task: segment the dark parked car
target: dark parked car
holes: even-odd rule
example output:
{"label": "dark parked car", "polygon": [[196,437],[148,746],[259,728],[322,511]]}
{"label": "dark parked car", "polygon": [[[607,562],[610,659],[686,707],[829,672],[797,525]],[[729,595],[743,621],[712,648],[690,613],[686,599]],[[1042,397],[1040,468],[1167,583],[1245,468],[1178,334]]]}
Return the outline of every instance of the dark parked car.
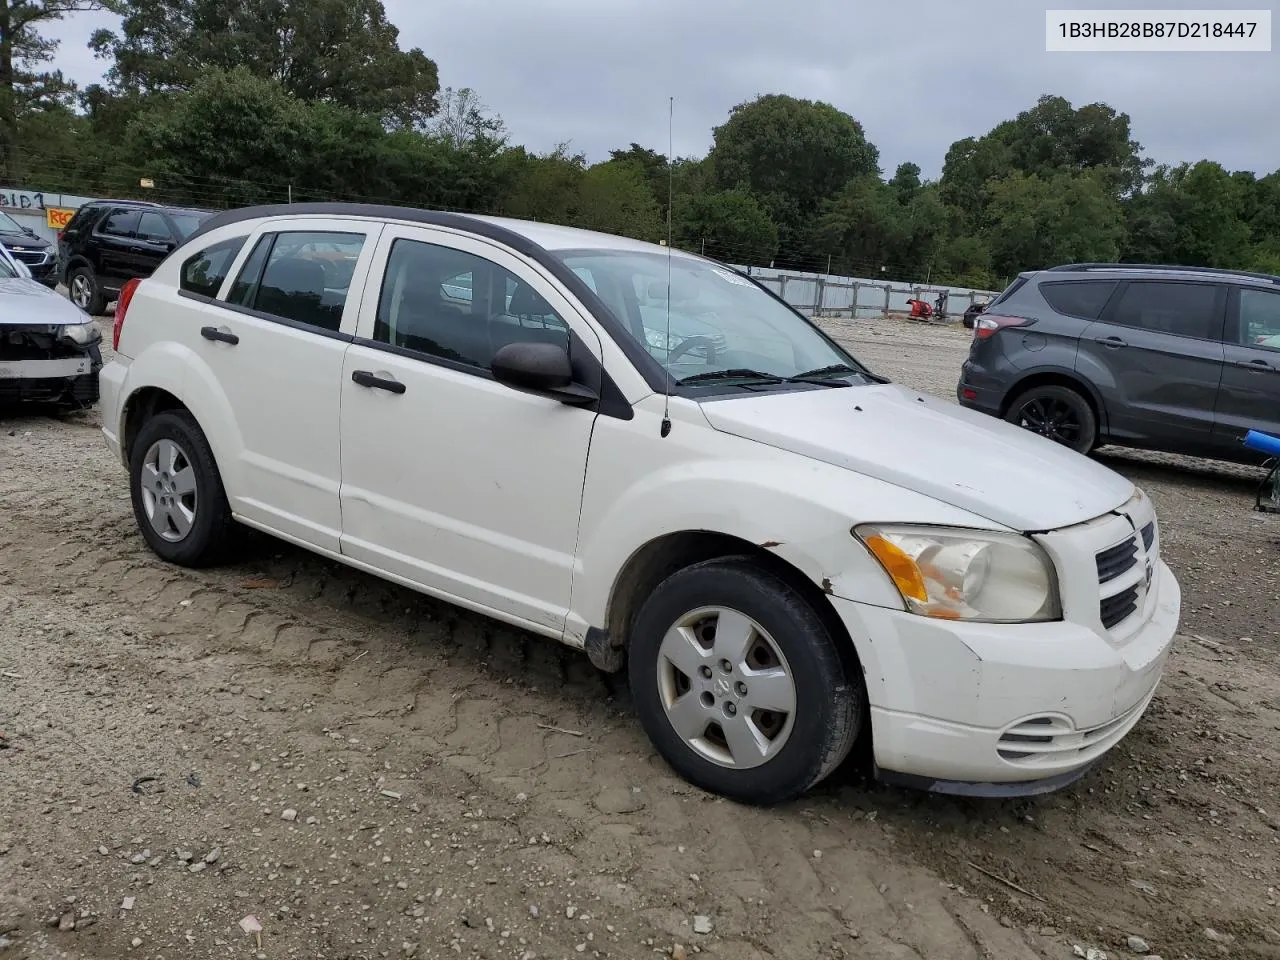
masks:
{"label": "dark parked car", "polygon": [[984,300],[975,300],[965,309],[962,319],[963,326],[968,329],[974,329],[977,319],[988,306],[988,301]]}
{"label": "dark parked car", "polygon": [[212,214],[208,211],[165,206],[141,201],[97,200],[81,206],[62,232],[59,244],[59,274],[73,302],[92,315],[101,315],[129,279],[148,277],[166,256],[189,236]]}
{"label": "dark parked car", "polygon": [[960,404],[1021,425],[1085,454],[1104,443],[1250,463],[1260,463],[1263,456],[1241,445],[1249,429],[1280,435],[1280,276],[1204,268],[1106,264],[1072,264],[1020,275],[979,317],[957,389]]}
{"label": "dark parked car", "polygon": [[9,253],[13,259],[25,264],[34,279],[51,288],[57,286],[57,261],[56,250],[52,244],[4,213],[0,213],[0,243]]}

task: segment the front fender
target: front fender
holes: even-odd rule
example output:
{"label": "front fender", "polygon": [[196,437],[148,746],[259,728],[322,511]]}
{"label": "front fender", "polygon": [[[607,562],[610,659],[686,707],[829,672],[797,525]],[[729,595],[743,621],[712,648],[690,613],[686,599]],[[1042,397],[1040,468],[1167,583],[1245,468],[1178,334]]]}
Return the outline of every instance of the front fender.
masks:
{"label": "front fender", "polygon": [[140,390],[147,388],[159,388],[173,395],[187,408],[200,426],[210,444],[229,500],[234,508],[237,494],[242,488],[243,440],[237,426],[231,403],[216,376],[202,357],[188,347],[172,340],[157,340],[131,361],[126,384],[129,399],[122,407],[119,437],[123,438],[130,407]]}
{"label": "front fender", "polygon": [[635,554],[656,539],[678,532],[712,532],[735,537],[773,552],[829,595],[900,610],[902,599],[877,561],[851,534],[851,527],[862,522],[913,522],[992,529],[992,522],[908,489],[712,429],[704,418],[676,425],[666,442],[648,442],[649,418],[643,411],[632,422],[599,418],[593,438],[584,497],[573,596],[574,617],[589,626],[605,626],[618,577]]}

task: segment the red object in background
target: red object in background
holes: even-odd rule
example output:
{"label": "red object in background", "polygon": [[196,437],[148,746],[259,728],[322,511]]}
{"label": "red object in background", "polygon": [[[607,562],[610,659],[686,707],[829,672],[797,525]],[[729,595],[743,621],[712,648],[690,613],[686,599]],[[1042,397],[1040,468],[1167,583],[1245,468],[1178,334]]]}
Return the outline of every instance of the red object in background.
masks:
{"label": "red object in background", "polygon": [[919,299],[909,299],[907,302],[910,308],[910,318],[928,318],[932,316],[933,312],[933,308],[931,304]]}

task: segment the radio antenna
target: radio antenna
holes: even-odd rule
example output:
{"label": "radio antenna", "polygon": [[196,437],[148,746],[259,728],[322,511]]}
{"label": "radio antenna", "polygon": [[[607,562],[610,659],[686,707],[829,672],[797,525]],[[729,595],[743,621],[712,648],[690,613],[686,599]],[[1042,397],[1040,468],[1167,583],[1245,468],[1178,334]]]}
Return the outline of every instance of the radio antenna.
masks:
{"label": "radio antenna", "polygon": [[664,362],[665,380],[664,407],[660,433],[663,438],[668,437],[672,426],[669,414],[672,380],[670,367],[671,339],[671,310],[673,269],[672,264],[674,167],[673,128],[674,97],[670,96],[669,103],[668,185],[667,225],[667,250],[668,282],[666,304],[666,328],[664,342],[664,350],[668,359]]}

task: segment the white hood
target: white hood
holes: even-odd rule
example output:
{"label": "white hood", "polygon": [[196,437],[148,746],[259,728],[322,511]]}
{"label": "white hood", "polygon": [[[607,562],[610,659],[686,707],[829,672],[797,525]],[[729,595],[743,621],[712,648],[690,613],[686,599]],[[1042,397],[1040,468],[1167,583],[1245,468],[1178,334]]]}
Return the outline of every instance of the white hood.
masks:
{"label": "white hood", "polygon": [[1055,443],[997,419],[892,384],[753,395],[703,403],[701,407],[714,429],[839,466],[925,495],[1022,532],[1045,531],[1088,520],[1123,505],[1134,493],[1133,483],[1111,470]]}
{"label": "white hood", "polygon": [[25,278],[2,278],[0,282],[0,325],[75,325],[90,322],[90,316],[66,298],[34,280]]}

